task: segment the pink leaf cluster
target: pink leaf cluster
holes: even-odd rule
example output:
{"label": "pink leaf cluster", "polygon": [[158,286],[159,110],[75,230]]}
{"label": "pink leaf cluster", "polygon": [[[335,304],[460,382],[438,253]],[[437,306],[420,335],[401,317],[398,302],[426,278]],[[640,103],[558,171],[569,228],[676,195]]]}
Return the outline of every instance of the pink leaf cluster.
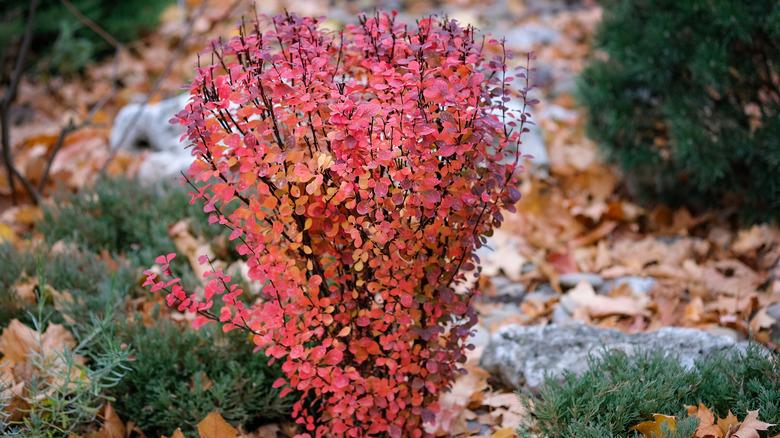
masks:
{"label": "pink leaf cluster", "polygon": [[[189,104],[174,120],[186,126],[195,158],[187,178],[193,188],[193,202],[202,201],[210,222],[228,227],[248,265],[250,278],[263,285],[260,297],[250,297],[219,269],[209,271],[202,291],[186,293],[176,279],[170,280],[170,255],[159,258],[165,279],[148,270],[147,286],[167,291],[168,303],[182,311],[198,312],[197,323],[218,320],[226,331],[237,327],[252,332],[254,343],[282,367],[285,377],[274,384],[300,395],[293,414],[308,436],[423,436],[422,424],[436,413],[438,396],[458,375],[476,315],[471,303],[475,289],[458,287],[479,262],[473,254],[518,199],[517,174],[520,167],[520,134],[528,130],[526,109],[514,113],[506,107],[512,95],[525,103],[528,90],[527,66],[509,74],[504,46],[452,21],[425,18],[410,26],[397,22],[395,13],[378,13],[338,32],[325,30],[318,19],[285,14],[240,27],[238,36],[212,45],[211,64],[198,68]],[[526,87],[511,87],[517,77]],[[239,206],[224,214],[228,202]]]}

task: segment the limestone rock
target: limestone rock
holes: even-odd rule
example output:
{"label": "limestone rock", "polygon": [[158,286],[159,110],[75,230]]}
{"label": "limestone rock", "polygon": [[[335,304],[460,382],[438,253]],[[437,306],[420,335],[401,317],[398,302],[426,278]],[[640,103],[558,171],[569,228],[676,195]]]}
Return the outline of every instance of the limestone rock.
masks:
{"label": "limestone rock", "polygon": [[736,349],[744,352],[748,342],[737,342],[730,337],[713,335],[701,330],[688,328],[666,327],[654,332],[634,334],[626,334],[616,330],[599,328],[580,324],[566,324],[564,325],[532,326],[509,325],[494,333],[481,359],[481,366],[512,388],[518,389],[525,387],[534,390],[539,388],[548,374],[553,378],[561,377],[565,372],[582,373],[587,370],[590,356],[613,350],[620,350],[630,355],[642,352],[661,352],[675,358],[685,367],[692,367],[696,360],[718,352],[726,352]]}

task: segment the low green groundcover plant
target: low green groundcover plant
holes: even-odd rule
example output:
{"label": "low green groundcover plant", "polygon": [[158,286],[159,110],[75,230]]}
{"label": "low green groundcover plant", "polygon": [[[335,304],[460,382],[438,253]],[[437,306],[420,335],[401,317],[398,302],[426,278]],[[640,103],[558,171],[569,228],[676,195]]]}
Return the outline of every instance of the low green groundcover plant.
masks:
{"label": "low green groundcover plant", "polygon": [[725,205],[738,206],[744,219],[776,218],[780,216],[780,86],[780,3],[773,0],[742,1],[738,0],[603,0],[604,18],[595,38],[595,46],[599,53],[580,78],[579,95],[589,115],[589,134],[600,144],[608,159],[622,166],[630,188],[647,201],[658,200],[701,208]]}
{"label": "low green groundcover plant", "polygon": [[[191,233],[213,242],[223,238],[223,232],[214,227],[207,227],[197,207],[190,206],[186,190],[174,184],[144,185],[132,180],[105,180],[76,194],[60,196],[54,203],[44,206],[44,220],[37,226],[45,241],[32,249],[19,249],[7,244],[0,246],[0,330],[15,318],[32,327],[42,318],[49,322],[62,324],[79,338],[91,334],[96,322],[100,323],[100,336],[85,344],[78,353],[88,358],[86,371],[97,377],[99,372],[121,368],[122,377],[111,382],[112,389],[102,380],[96,380],[94,385],[70,388],[28,417],[25,424],[3,422],[8,419],[0,414],[0,436],[45,436],[47,415],[55,415],[73,431],[86,431],[97,407],[111,400],[122,420],[135,422],[149,436],[169,435],[179,426],[187,434],[209,412],[218,410],[226,420],[250,430],[259,424],[289,416],[291,402],[279,397],[271,383],[282,374],[278,366],[270,367],[263,355],[254,353],[239,333],[224,334],[215,329],[195,330],[153,316],[156,325],[147,327],[136,321],[128,322],[127,299],[136,297],[143,271],[152,261],[154,252],[174,250],[174,244],[168,234],[168,227],[181,220],[188,220]],[[21,300],[16,289],[20,283],[36,284],[34,301]],[[188,263],[183,259],[177,269],[197,282]],[[69,301],[53,294],[52,290],[70,295]],[[230,258],[231,249],[227,246],[221,258]],[[73,406],[88,406],[87,411]],[[122,358],[121,367],[115,358]]]}
{"label": "low green groundcover plant", "polygon": [[211,238],[217,237],[220,231],[217,227],[209,227],[198,206],[190,205],[187,190],[173,183],[151,185],[132,179],[100,180],[94,187],[75,194],[60,195],[55,202],[45,208],[43,220],[37,225],[49,244],[65,239],[94,252],[105,250],[115,255],[126,255],[135,265],[144,266],[158,254],[154,251],[171,251],[176,250],[168,235],[168,227],[180,220],[192,218],[191,226],[195,234]]}
{"label": "low green groundcover plant", "polygon": [[[133,283],[131,271],[126,268],[111,270],[97,254],[66,247],[62,250],[54,251],[47,247],[41,247],[26,251],[20,251],[8,244],[2,244],[0,248],[0,258],[3,262],[3,269],[0,269],[0,329],[5,327],[12,319],[18,319],[28,325],[31,321],[32,311],[36,308],[34,300],[20,298],[16,289],[26,284],[32,289],[29,293],[36,294],[47,313],[51,313],[51,320],[56,323],[62,323],[65,315],[69,321],[88,321],[91,314],[104,314],[114,311],[115,304],[120,297],[124,296]],[[52,295],[59,292],[68,294],[66,299]]]}
{"label": "low green groundcover plant", "polygon": [[[640,436],[630,428],[643,421],[651,420],[654,413],[677,416],[677,429],[666,438],[690,438],[697,425],[695,417],[688,417],[685,406],[703,404],[721,417],[725,417],[730,409],[741,420],[749,410],[758,410],[761,421],[780,425],[780,357],[753,346],[744,354],[716,356],[699,362],[691,369],[685,369],[674,360],[657,353],[631,358],[621,352],[612,352],[592,361],[589,371],[579,376],[568,374],[561,380],[550,379],[543,386],[538,396],[522,395],[531,413],[520,428],[521,436],[529,436],[531,432],[550,438],[599,438]],[[763,437],[780,433],[780,427],[774,426]]]}
{"label": "low green groundcover plant", "polygon": [[272,389],[272,382],[282,375],[278,367],[269,367],[266,357],[259,353],[255,353],[238,332],[223,333],[215,327],[204,328],[199,331],[179,327],[172,323],[164,321],[153,327],[145,327],[137,322],[125,328],[124,339],[134,348],[133,370],[112,392],[116,399],[115,407],[121,418],[133,420],[148,436],[169,435],[179,426],[185,434],[194,433],[197,424],[211,411],[219,410],[224,418],[234,424],[243,426],[245,430],[251,430],[264,423],[289,417],[292,403],[291,397],[279,398],[279,389]]}
{"label": "low green groundcover plant", "polygon": [[[151,264],[157,255],[177,250],[169,234],[169,227],[181,220],[188,220],[189,228],[195,236],[200,236],[213,243],[219,240],[226,242],[228,233],[224,228],[208,226],[206,217],[200,211],[202,207],[190,204],[186,189],[174,183],[154,184],[144,184],[137,180],[120,178],[111,180],[101,180],[93,187],[75,194],[60,195],[56,201],[45,208],[43,220],[37,225],[48,244],[52,245],[61,240],[74,243],[83,250],[98,253],[105,250],[116,259],[125,261],[138,270],[143,270]],[[181,273],[186,284],[194,284],[197,280],[185,258],[181,258],[172,265],[174,271]],[[225,243],[226,258],[235,257],[234,246]]]}

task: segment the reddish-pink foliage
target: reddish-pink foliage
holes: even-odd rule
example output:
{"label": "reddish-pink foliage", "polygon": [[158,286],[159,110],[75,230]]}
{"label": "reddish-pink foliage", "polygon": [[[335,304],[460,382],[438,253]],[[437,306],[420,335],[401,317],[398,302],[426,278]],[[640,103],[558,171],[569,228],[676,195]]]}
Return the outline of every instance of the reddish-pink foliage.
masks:
{"label": "reddish-pink foliage", "polygon": [[[196,323],[218,320],[227,331],[238,327],[253,333],[253,342],[273,360],[281,361],[285,377],[274,384],[303,394],[294,409],[294,416],[308,434],[346,436],[423,436],[422,422],[435,414],[437,397],[459,373],[470,330],[476,321],[472,289],[454,290],[478,264],[474,253],[518,198],[519,140],[528,116],[524,109],[515,115],[505,107],[512,94],[525,104],[528,90],[527,67],[508,74],[503,43],[478,36],[473,28],[427,17],[412,27],[395,22],[395,14],[380,13],[338,33],[322,29],[318,20],[286,14],[269,19],[266,33],[257,22],[250,32],[242,24],[237,37],[213,45],[212,64],[198,69],[189,104],[174,120],[186,126],[195,158],[188,179],[211,221],[230,228],[240,254],[246,257],[250,278],[264,285],[260,297],[247,298],[223,271],[211,269],[202,292],[188,293],[170,275],[171,254],[157,258],[166,280],[147,270],[147,286],[166,291],[168,305],[199,314]],[[526,84],[520,91],[511,87],[513,75]],[[223,214],[229,202],[241,204],[231,214]],[[219,312],[211,310],[215,300],[222,302]]]}

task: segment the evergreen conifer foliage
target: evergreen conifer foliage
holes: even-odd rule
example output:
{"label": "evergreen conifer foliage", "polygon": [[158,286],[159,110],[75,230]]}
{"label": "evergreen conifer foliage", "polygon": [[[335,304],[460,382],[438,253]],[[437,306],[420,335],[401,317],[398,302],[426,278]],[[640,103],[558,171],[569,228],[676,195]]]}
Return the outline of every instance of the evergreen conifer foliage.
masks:
{"label": "evergreen conifer foliage", "polygon": [[777,218],[780,214],[780,40],[780,3],[775,1],[703,0],[678,1],[672,0],[603,0],[604,18],[594,42],[598,53],[580,77],[579,96],[589,115],[589,133],[600,145],[608,160],[621,165],[630,189],[647,201],[660,200],[674,205],[685,204],[698,208],[738,204],[742,216],[751,219]]}

